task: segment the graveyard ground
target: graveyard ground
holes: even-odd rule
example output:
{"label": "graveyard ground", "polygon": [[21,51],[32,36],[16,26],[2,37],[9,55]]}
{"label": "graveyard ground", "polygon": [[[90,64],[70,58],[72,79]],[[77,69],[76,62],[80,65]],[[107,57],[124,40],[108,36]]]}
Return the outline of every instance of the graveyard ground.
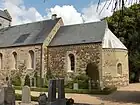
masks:
{"label": "graveyard ground", "polygon": [[[120,88],[119,87],[118,91],[115,92],[109,95],[96,95],[80,94],[66,94],[67,99],[68,98],[72,98],[71,97],[75,100],[76,103],[83,103],[96,104],[105,103],[105,105],[121,105],[119,104],[124,105],[140,105],[140,83],[135,83],[137,84],[130,84],[129,86]],[[40,93],[38,92],[32,92],[30,93],[34,96],[39,96]],[[20,93],[21,95],[21,91],[20,90],[16,90],[16,93]]]}

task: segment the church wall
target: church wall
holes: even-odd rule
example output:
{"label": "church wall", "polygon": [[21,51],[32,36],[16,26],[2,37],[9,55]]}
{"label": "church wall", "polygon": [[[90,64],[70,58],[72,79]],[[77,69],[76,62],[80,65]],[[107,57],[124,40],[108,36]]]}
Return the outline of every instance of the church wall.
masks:
{"label": "church wall", "polygon": [[[75,74],[81,73],[85,73],[86,68],[88,63],[94,62],[98,65],[99,73],[101,70],[101,58],[102,54],[101,52],[102,48],[101,47],[101,43],[97,43],[93,44],[89,44],[73,45],[66,46],[50,47],[48,49],[48,67],[52,72],[53,75],[68,76],[64,74],[66,73],[67,74],[71,73],[77,75]],[[68,72],[68,65],[67,67],[68,61],[68,56],[69,54],[73,54],[75,57],[75,71],[73,72]]]}
{"label": "church wall", "polygon": [[52,29],[51,31],[46,38],[43,43],[42,48],[42,78],[45,78],[46,76],[46,74],[48,70],[48,50],[47,45],[48,47],[51,41],[52,41],[60,27],[64,25],[63,21],[61,18]]}
{"label": "church wall", "polygon": [[[18,71],[23,69],[22,74],[22,76],[19,76],[22,78],[22,82],[24,82],[24,79],[27,73],[31,78],[35,75],[34,74],[36,70],[38,72],[38,76],[39,75],[41,67],[41,47],[43,46],[39,45],[36,45],[32,46],[24,46],[18,47],[2,48],[0,50],[1,55],[2,53],[3,59],[2,61],[3,67],[0,71],[1,72],[0,75],[1,80],[2,78],[5,79],[5,77],[9,75],[11,73],[8,73],[8,70],[12,71],[13,74],[10,76],[14,76],[14,73],[15,75],[17,71],[18,73]],[[32,68],[28,68],[29,58],[29,52],[31,49],[34,53],[34,67]],[[12,53],[15,52],[17,53],[17,69],[12,68],[13,62],[14,62],[12,57]],[[25,68],[25,69],[22,68],[26,67]]]}
{"label": "church wall", "polygon": [[[103,49],[102,52],[102,70],[103,78],[105,85],[109,86],[114,85],[118,87],[121,86],[125,86],[129,84],[129,75],[128,60],[128,52],[127,50],[119,49]],[[118,73],[117,69],[118,71],[117,65],[120,63],[122,66],[122,70],[121,74],[118,74]]]}

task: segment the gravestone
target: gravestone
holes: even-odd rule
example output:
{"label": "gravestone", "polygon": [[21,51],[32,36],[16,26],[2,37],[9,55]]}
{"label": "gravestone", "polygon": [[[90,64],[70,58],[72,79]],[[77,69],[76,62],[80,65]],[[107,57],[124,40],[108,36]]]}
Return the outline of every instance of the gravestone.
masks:
{"label": "gravestone", "polygon": [[14,88],[10,85],[8,87],[4,87],[4,105],[15,105],[15,92]]}
{"label": "gravestone", "polygon": [[38,101],[39,105],[46,105],[48,99],[45,93],[41,94],[40,95]]}
{"label": "gravestone", "polygon": [[[64,88],[64,79],[60,79],[56,80],[51,80],[49,81],[48,94],[48,99],[45,93],[44,94],[40,94],[39,99],[38,97],[38,101],[39,105],[66,105],[65,93]],[[58,88],[58,98],[56,98],[56,88]]]}
{"label": "gravestone", "polygon": [[55,101],[56,99],[56,80],[50,80],[49,82],[48,95],[48,101],[51,102]]}
{"label": "gravestone", "polygon": [[30,87],[26,86],[24,86],[22,90],[22,103],[28,103],[26,104],[31,103],[31,98]]}
{"label": "gravestone", "polygon": [[59,79],[57,80],[58,86],[58,99],[64,99],[65,97],[64,84],[64,79]]}
{"label": "gravestone", "polygon": [[58,84],[58,97],[57,101],[58,105],[66,105],[65,93],[64,86],[64,79],[59,79],[57,80]]}
{"label": "gravestone", "polygon": [[74,83],[73,86],[73,90],[78,90],[78,83]]}
{"label": "gravestone", "polygon": [[4,88],[2,87],[0,87],[0,105],[4,105]]}

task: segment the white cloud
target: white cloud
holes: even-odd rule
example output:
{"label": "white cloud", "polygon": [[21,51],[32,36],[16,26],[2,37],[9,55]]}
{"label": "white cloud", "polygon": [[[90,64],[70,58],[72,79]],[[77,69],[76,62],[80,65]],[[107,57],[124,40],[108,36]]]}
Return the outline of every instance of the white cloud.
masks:
{"label": "white cloud", "polygon": [[[90,5],[86,8],[83,8],[81,13],[76,10],[72,5],[68,5],[60,6],[57,5],[53,8],[48,9],[48,7],[46,10],[48,14],[46,17],[49,18],[51,18],[52,13],[53,14],[57,14],[58,17],[62,17],[62,18],[64,22],[64,24],[68,25],[69,24],[76,24],[84,22],[82,21],[86,22],[90,22],[99,21],[101,18],[112,15],[111,9],[110,8],[106,9],[103,10],[99,16],[99,12],[98,14],[96,10],[97,8],[97,4],[92,4]],[[100,7],[104,7],[103,6],[105,2],[102,2],[100,5]],[[101,8],[98,10],[101,11]]]}
{"label": "white cloud", "polygon": [[56,5],[54,8],[46,9],[47,13],[48,13],[47,17],[50,18],[51,18],[52,13],[53,14],[57,14],[58,17],[62,17],[63,20],[65,24],[77,24],[82,22],[82,18],[81,15],[82,17],[81,13],[80,13],[71,5],[65,5],[61,7],[61,6]]}
{"label": "white cloud", "polygon": [[[52,8],[48,8],[46,9],[47,15],[45,16],[41,16],[41,14],[33,7],[27,8],[24,4],[23,0],[0,0],[2,5],[0,5],[0,8],[7,9],[12,17],[12,24],[17,25],[15,24],[20,24],[29,22],[38,21],[44,19],[50,19],[52,14],[56,13],[58,17],[62,17],[63,20],[65,25],[72,24],[76,24],[84,22],[91,22],[98,21],[102,18],[109,16],[111,16],[113,12],[112,11],[113,8],[112,5],[114,6],[115,3],[113,2],[109,2],[113,0],[109,0],[102,2],[101,2],[97,13],[96,9],[97,11],[97,4],[91,4],[87,7],[82,9],[81,13],[76,10],[77,9],[73,7],[75,6],[70,5],[66,5],[60,6],[56,5],[56,6]],[[128,8],[131,5],[129,4],[134,4],[134,2],[130,3],[129,1],[125,3]],[[108,9],[108,7],[109,3],[110,5]],[[102,12],[102,10],[103,6],[104,8]],[[101,11],[101,15],[100,13]]]}
{"label": "white cloud", "polygon": [[10,14],[12,18],[12,24],[15,25],[29,22],[36,21],[44,19],[43,18],[40,14],[34,7],[26,8],[24,5],[24,4],[23,0],[2,0],[2,6],[0,6],[4,9],[7,9]]}
{"label": "white cloud", "polygon": [[[111,16],[113,14],[111,6],[108,7],[108,6],[110,2],[110,1],[105,2],[107,1],[105,1],[99,4],[101,5],[98,6],[98,10],[97,8],[97,4],[92,4],[88,7],[83,9],[82,11],[85,21],[89,21],[87,22],[94,21],[98,21],[103,18],[109,16]],[[112,2],[111,5],[113,5]]]}
{"label": "white cloud", "polygon": [[[99,6],[98,11],[97,10],[97,5],[99,4],[95,4],[91,3],[88,7],[84,8],[83,8],[81,13],[79,12],[71,5],[58,6],[58,5],[54,7],[49,9],[47,8],[46,10],[48,14],[48,15],[45,17],[50,18],[53,13],[54,15],[54,13],[58,15],[58,17],[62,17],[64,22],[64,24],[73,24],[82,23],[84,19],[84,22],[93,22],[98,21],[103,18],[110,16],[113,14],[113,10],[115,6],[115,4],[114,0],[104,0],[104,2],[101,2]],[[128,7],[129,7],[137,1],[130,0],[126,0],[128,1],[125,1],[125,6]],[[119,4],[118,2],[116,10],[120,9]],[[120,0],[117,1],[120,2]],[[131,1],[133,2],[130,2]]]}

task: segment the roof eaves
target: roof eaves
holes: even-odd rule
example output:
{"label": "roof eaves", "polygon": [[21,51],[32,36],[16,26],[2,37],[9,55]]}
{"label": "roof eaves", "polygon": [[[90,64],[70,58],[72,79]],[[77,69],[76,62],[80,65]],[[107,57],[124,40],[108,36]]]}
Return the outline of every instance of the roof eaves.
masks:
{"label": "roof eaves", "polygon": [[102,40],[98,41],[85,43],[81,43],[71,44],[57,45],[50,45],[47,47],[53,47],[66,46],[71,46],[78,45],[89,44],[102,43]]}
{"label": "roof eaves", "polygon": [[6,48],[19,47],[32,46],[38,45],[42,45],[44,43],[38,43],[34,44],[30,44],[18,45],[5,46],[0,46],[0,49]]}

